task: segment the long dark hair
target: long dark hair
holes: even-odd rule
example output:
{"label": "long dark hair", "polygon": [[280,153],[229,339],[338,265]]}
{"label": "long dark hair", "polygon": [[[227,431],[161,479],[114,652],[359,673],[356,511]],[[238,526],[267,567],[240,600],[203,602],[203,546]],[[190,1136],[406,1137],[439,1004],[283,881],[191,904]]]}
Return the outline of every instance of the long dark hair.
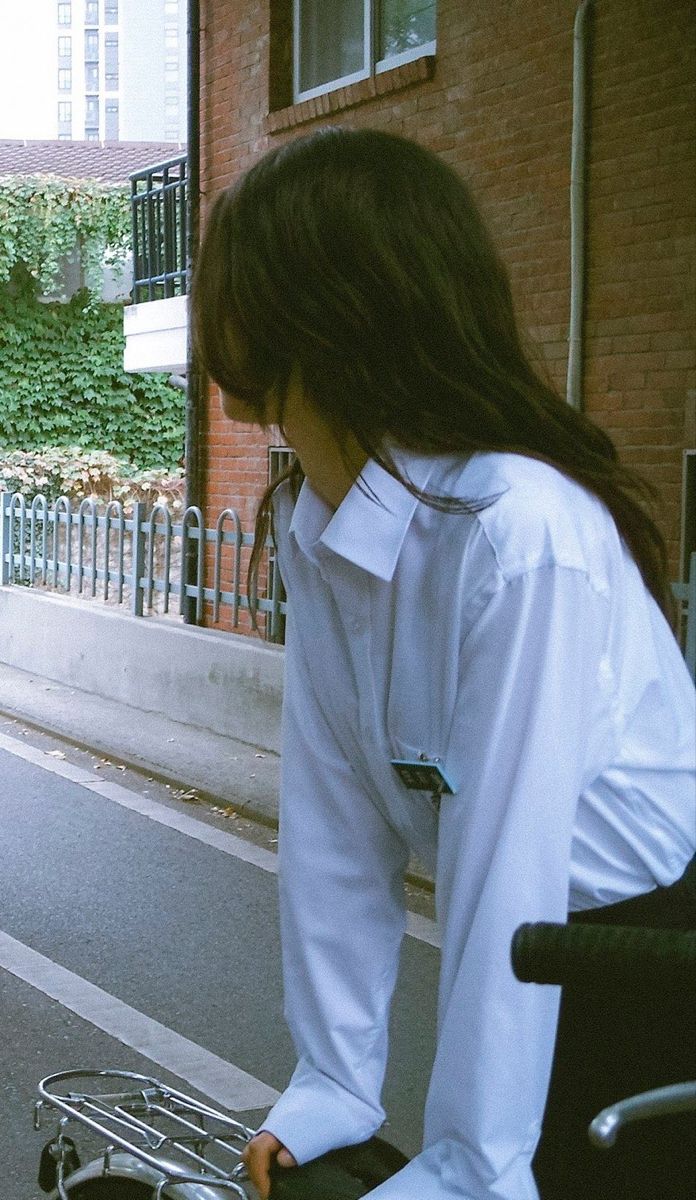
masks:
{"label": "long dark hair", "polygon": [[[193,291],[193,333],[203,365],[222,390],[245,400],[261,426],[268,422],[267,403],[270,391],[282,402],[293,365],[299,366],[303,385],[318,410],[339,431],[351,433],[365,452],[427,503],[450,512],[473,511],[466,498],[420,493],[399,472],[387,449],[391,441],[421,453],[513,452],[540,459],[571,477],[605,502],[648,587],[664,612],[672,612],[664,541],[644,506],[655,495],[644,479],[620,463],[611,439],[589,419],[563,401],[532,366],[518,332],[508,278],[466,184],[443,161],[414,142],[379,131],[329,127],[272,150],[215,201],[203,239]],[[262,500],[257,521],[256,562],[270,518],[271,488]]]}

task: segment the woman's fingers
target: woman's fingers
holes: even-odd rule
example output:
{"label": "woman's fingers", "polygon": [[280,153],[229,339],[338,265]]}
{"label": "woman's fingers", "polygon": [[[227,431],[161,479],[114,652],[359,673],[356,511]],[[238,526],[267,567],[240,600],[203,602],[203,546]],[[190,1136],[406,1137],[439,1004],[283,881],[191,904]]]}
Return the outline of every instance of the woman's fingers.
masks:
{"label": "woman's fingers", "polygon": [[293,1167],[297,1165],[293,1156],[272,1133],[262,1130],[246,1146],[242,1156],[251,1180],[258,1192],[261,1200],[268,1200],[270,1192],[270,1171],[272,1163],[276,1160],[281,1167]]}

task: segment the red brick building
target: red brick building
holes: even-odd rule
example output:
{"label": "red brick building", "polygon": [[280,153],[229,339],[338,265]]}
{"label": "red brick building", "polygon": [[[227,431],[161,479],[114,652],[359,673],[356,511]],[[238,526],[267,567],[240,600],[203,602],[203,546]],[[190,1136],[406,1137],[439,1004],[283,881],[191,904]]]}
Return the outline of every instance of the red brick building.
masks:
{"label": "red brick building", "polygon": [[[520,318],[559,389],[564,392],[568,351],[570,260],[569,195],[572,127],[575,0],[439,0],[435,3],[377,0],[313,0],[202,0],[202,204],[251,165],[268,147],[329,122],[382,128],[419,140],[455,166],[470,181],[508,265]],[[696,364],[694,263],[696,202],[696,10],[690,0],[597,0],[587,11],[586,299],[584,307],[583,406],[613,437],[626,461],[639,465],[661,492],[660,523],[670,546],[672,578],[677,578],[685,517],[682,500],[684,451],[695,443]],[[235,503],[248,529],[258,495],[268,476],[268,443],[260,433],[225,422],[213,388],[205,424],[207,522],[224,506]],[[364,18],[415,13],[415,48],[402,52],[409,39],[376,49],[356,66],[355,46],[336,14],[349,21],[362,6]],[[293,22],[306,21],[305,40],[293,40]],[[321,27],[331,17],[331,38]]]}

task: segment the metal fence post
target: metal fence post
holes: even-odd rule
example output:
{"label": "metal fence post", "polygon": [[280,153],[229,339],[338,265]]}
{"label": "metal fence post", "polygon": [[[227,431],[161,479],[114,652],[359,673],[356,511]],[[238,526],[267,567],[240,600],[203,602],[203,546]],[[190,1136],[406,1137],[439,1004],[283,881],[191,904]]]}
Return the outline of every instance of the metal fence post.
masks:
{"label": "metal fence post", "polygon": [[8,492],[1,492],[0,497],[1,504],[0,513],[0,585],[6,585],[11,582],[12,568],[11,564],[12,554],[12,494]]}
{"label": "metal fence post", "polygon": [[145,560],[145,538],[144,527],[146,515],[146,506],[144,502],[135,502],[133,506],[132,521],[132,572],[131,576],[132,594],[131,602],[133,615],[143,617],[143,590],[141,586],[141,580],[144,574]]}

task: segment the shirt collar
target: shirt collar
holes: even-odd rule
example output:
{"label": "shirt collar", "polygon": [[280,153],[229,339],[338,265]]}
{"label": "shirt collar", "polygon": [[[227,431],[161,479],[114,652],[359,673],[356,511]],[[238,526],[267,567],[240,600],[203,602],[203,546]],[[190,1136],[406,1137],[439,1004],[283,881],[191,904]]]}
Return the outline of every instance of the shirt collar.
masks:
{"label": "shirt collar", "polygon": [[[347,494],[337,510],[333,511],[305,480],[293,513],[290,529],[303,553],[315,560],[324,548],[383,580],[392,579],[403,542],[419,501],[399,482],[373,460],[368,460],[360,475]],[[399,470],[419,489],[425,488],[435,463],[433,456],[419,456],[401,449],[392,449],[392,455]]]}

